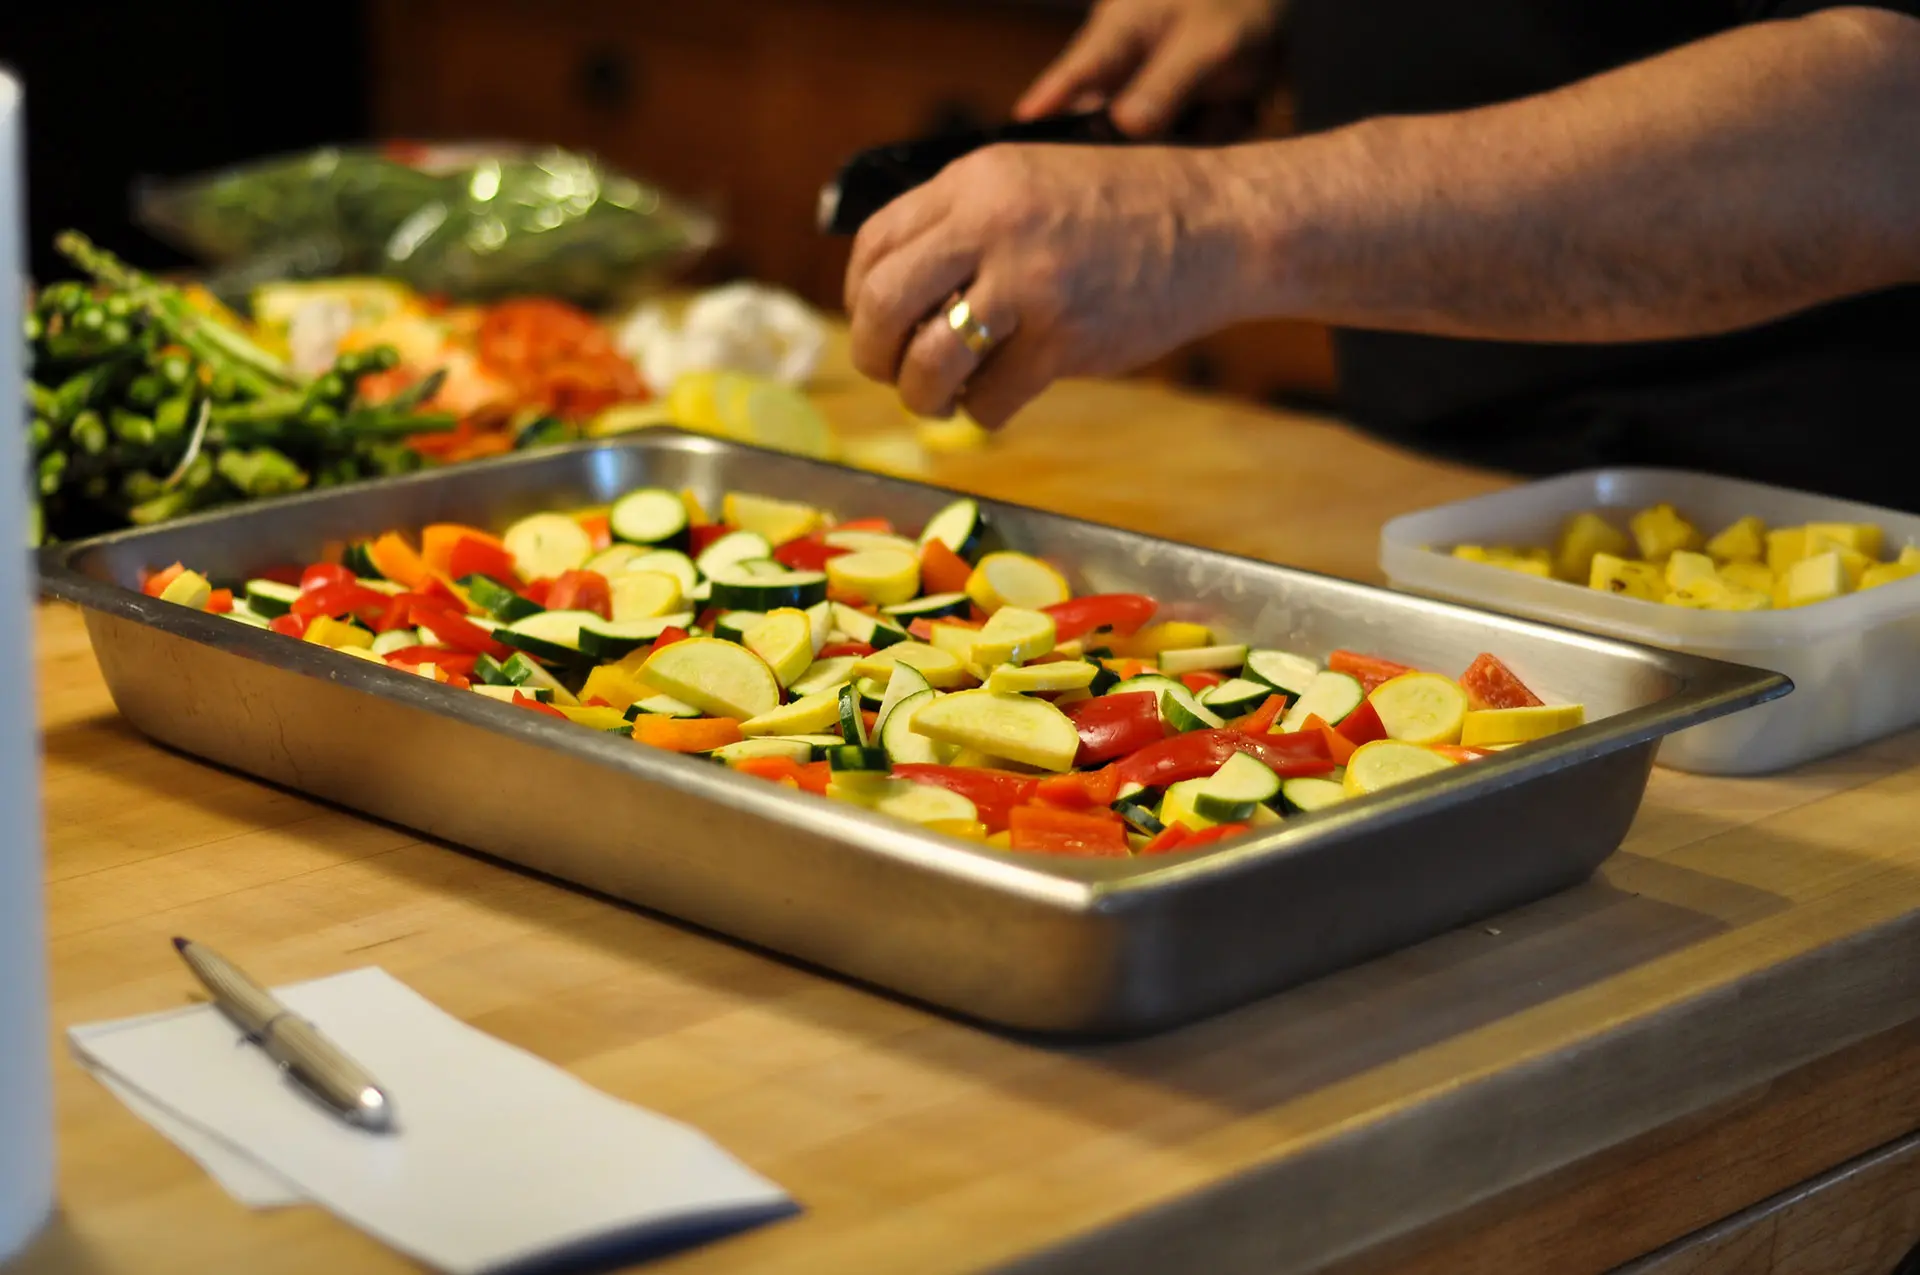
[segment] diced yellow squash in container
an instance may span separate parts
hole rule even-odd
[[[1719,563],[1760,563],[1766,554],[1766,528],[1764,522],[1756,516],[1749,515],[1739,519],[1714,536],[1706,545],[1706,553]]]
[[[1901,550],[1896,561],[1899,565],[1920,567],[1920,546],[1912,545],[1905,545]]]
[[[1584,511],[1573,516],[1562,529],[1553,556],[1553,571],[1559,578],[1576,583],[1586,583],[1591,575],[1592,562],[1596,554],[1607,553],[1623,559],[1633,548],[1631,539],[1596,511]]]
[[[1686,585],[1669,591],[1664,600],[1668,604],[1687,608],[1724,611],[1753,611],[1772,608],[1771,586],[1765,591],[1748,589],[1716,576],[1695,579]]]
[[[1634,514],[1630,520],[1630,526],[1642,558],[1650,562],[1663,563],[1674,551],[1699,549],[1701,542],[1700,532],[1669,504],[1664,503]]]
[[[1803,527],[1775,529],[1766,534],[1766,563],[1776,576],[1783,576],[1792,567],[1808,555],[1806,531]]]
[[[1491,560],[1488,551],[1485,547],[1477,545],[1458,545],[1452,549],[1451,556],[1464,560],[1488,564]]]
[[[1833,550],[1839,555],[1848,584],[1849,591],[1856,590],[1867,570],[1876,565],[1876,560],[1857,550],[1838,548]]]
[[[1665,583],[1658,568],[1648,563],[1629,561],[1607,553],[1596,553],[1592,561],[1588,586],[1594,589],[1649,601],[1660,601],[1665,595]]]
[[[1842,596],[1847,592],[1847,578],[1845,566],[1838,551],[1828,551],[1800,560],[1789,570],[1785,578],[1787,605],[1793,607],[1808,605]]]
[[[1730,584],[1771,596],[1775,580],[1774,572],[1762,561],[1734,561],[1725,563],[1719,569],[1720,576]]]
[[[1920,562],[1912,563],[1891,562],[1876,564],[1863,573],[1857,588],[1861,590],[1870,589],[1920,574]]]
[[[1552,572],[1550,563],[1536,556],[1509,555],[1492,560],[1492,565],[1508,570],[1544,578],[1551,578]]]
[[[1815,522],[1806,524],[1805,530],[1810,548],[1821,542],[1853,550],[1874,559],[1878,558],[1882,550],[1884,538],[1882,530],[1877,524],[1863,523]]]
[[[1584,706],[1573,704],[1479,710],[1465,713],[1459,742],[1466,746],[1501,746],[1531,741],[1583,725],[1585,721]]]
[[[1686,550],[1678,550],[1668,557],[1664,572],[1665,583],[1670,590],[1678,590],[1696,581],[1716,579],[1717,574],[1713,560],[1705,554]]]

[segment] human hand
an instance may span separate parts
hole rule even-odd
[[[997,428],[1056,378],[1125,372],[1234,319],[1244,269],[1243,232],[1217,178],[1221,152],[1184,148],[1045,146],[991,146],[962,158],[870,219],[855,240],[845,287],[854,365],[868,377],[897,384],[903,404],[922,416],[948,415],[963,396],[967,413],[984,426]],[[977,353],[946,319],[954,295],[963,293],[974,319],[986,328],[990,347]]]
[[[1253,97],[1261,85],[1259,62],[1277,27],[1283,0],[1101,0],[1063,54],[1039,77],[1014,109],[1021,120],[1108,102],[1116,125],[1127,132],[1141,137],[1161,132],[1188,101]]]

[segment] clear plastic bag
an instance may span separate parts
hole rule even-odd
[[[585,305],[604,305],[690,262],[714,243],[719,229],[713,216],[571,151],[478,144],[439,146],[394,144],[383,147],[335,148],[270,159],[143,189],[135,197],[136,216],[154,233],[215,268],[214,290],[241,296],[260,281],[348,274],[394,277],[422,291],[470,301],[521,293],[554,296]]]

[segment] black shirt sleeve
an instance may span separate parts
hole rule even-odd
[[[1741,7],[1750,21],[1800,17],[1828,9],[1854,6],[1889,10],[1920,19],[1920,0],[1742,0]]]

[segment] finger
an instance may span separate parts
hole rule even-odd
[[[950,415],[968,380],[1014,336],[1019,317],[1011,302],[985,281],[977,280],[965,290],[964,299],[973,322],[983,327],[989,347],[976,353],[950,321],[951,306],[943,306],[909,339],[897,382],[902,404],[919,415],[939,417]]]
[[[873,268],[888,255],[898,251],[936,224],[944,216],[950,200],[922,187],[907,192],[889,202],[865,222],[855,237],[843,286],[843,305],[850,315]]]
[[[1104,18],[1104,9],[1090,19],[1059,58],[1040,75],[1015,107],[1014,118],[1024,120],[1059,112],[1085,93],[1098,93],[1103,97],[1128,79],[1139,66],[1147,51],[1143,34],[1124,19]]]
[[[870,271],[853,302],[850,327],[850,349],[855,368],[872,379],[893,383],[898,377],[906,347],[916,328],[968,282],[978,266],[978,252],[937,231],[927,233],[882,260]]]
[[[1162,44],[1125,89],[1118,96],[1111,111],[1116,125],[1126,132],[1140,137],[1160,133],[1208,75],[1223,65],[1232,56],[1233,44],[1212,30],[1187,26],[1180,28]]]
[[[1000,429],[1055,380],[1043,348],[1013,340],[1004,348],[996,348],[970,378],[958,403],[976,423],[987,429]]]

